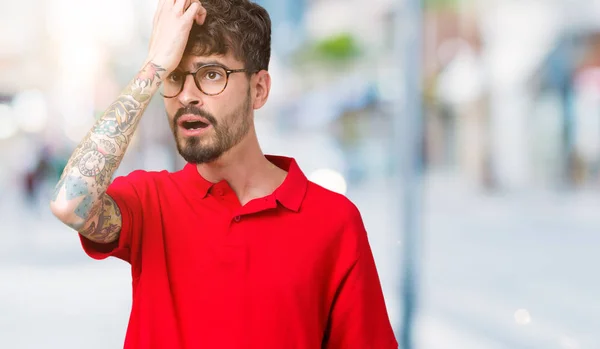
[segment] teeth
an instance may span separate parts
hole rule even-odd
[[[181,125],[185,128],[189,130],[195,130],[204,128],[208,127],[208,125],[202,122],[198,122],[200,121],[196,122],[185,122]]]

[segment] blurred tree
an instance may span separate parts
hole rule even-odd
[[[314,50],[316,54],[320,58],[327,60],[346,60],[354,58],[358,56],[360,52],[360,50],[354,38],[350,34],[344,33],[342,34],[336,35],[316,43],[315,44]]]
[[[349,63],[354,61],[361,56],[361,49],[356,39],[350,33],[341,33],[319,40],[306,42],[303,46],[299,48],[294,60],[296,64],[302,65],[306,64],[321,63],[327,64],[332,63],[338,64],[341,63]]]
[[[440,9],[454,9],[458,7],[465,0],[423,0],[423,5],[425,9],[425,10]]]

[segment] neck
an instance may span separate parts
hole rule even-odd
[[[282,183],[287,173],[273,164],[264,156],[259,144],[253,125],[241,142],[225,153],[216,161],[197,165],[198,172],[208,181],[215,183],[225,180],[235,192],[242,206],[253,199],[266,196],[270,194]]]

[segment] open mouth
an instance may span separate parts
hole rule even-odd
[[[181,123],[181,126],[187,130],[194,130],[201,129],[205,128],[209,126],[209,124],[204,122],[195,120],[196,121],[185,121]]]

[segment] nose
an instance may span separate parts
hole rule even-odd
[[[177,96],[181,104],[185,106],[190,105],[202,105],[203,103],[202,98],[203,94],[197,87],[192,74],[186,76],[184,81],[183,86],[181,93]]]

